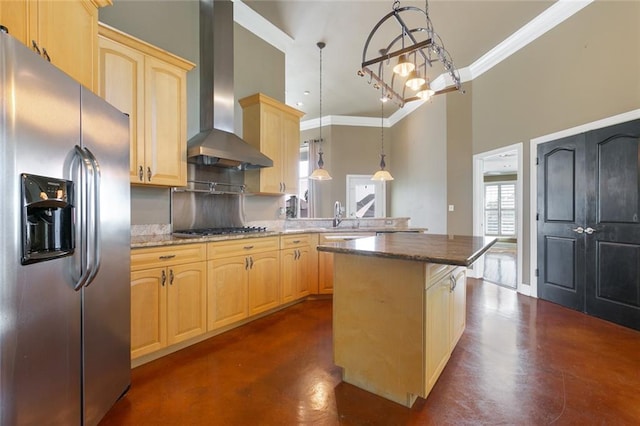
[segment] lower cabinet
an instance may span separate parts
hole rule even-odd
[[[300,299],[307,296],[311,293],[312,279],[311,280],[312,258],[312,253],[315,253],[315,244],[312,248],[312,237],[309,233],[305,235],[294,235],[281,237],[281,287],[282,303],[286,303]]]
[[[208,243],[207,252],[208,263],[207,286],[207,301],[208,311],[207,330],[211,331],[276,307],[280,304],[280,264],[279,237],[267,237],[263,238],[252,238]]]
[[[154,352],[167,346],[193,338],[206,331],[206,276],[205,245],[175,246],[169,249],[163,247],[132,250],[131,297],[131,353],[132,359]]]
[[[247,261],[245,255],[216,260],[208,260],[207,296],[208,316],[207,331],[211,331],[246,318],[248,314],[248,284]]]
[[[426,292],[426,322],[425,326],[426,360],[426,383],[427,393],[432,389],[448,361],[451,353],[464,331],[466,323],[466,271],[462,266],[454,269],[444,271],[444,275],[429,282]]]
[[[280,275],[279,266],[280,252],[275,250],[273,251],[254,254],[249,257],[248,281],[249,293],[248,301],[249,315],[257,314],[276,307],[280,304],[279,290],[280,284]]]

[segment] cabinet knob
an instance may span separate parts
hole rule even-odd
[[[141,166],[139,166],[138,177],[139,177],[139,181],[143,181],[144,175],[143,167]]]
[[[152,173],[150,167],[147,167],[147,177],[149,182],[151,182],[152,177]]]
[[[171,284],[169,285],[172,285],[174,281],[174,274],[172,268],[169,272],[170,279],[169,283]]]
[[[166,274],[164,270],[162,271],[161,280],[161,285],[164,286],[165,286],[166,280]]]
[[[46,48],[43,48],[42,51],[43,51],[42,56],[49,62],[51,62],[51,58],[50,57],[46,50]]]

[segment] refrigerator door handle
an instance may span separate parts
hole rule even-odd
[[[101,263],[101,247],[100,243],[101,239],[100,212],[100,193],[101,173],[99,163],[94,155],[86,146],[84,149],[92,167],[92,181],[86,183],[92,187],[92,196],[88,203],[91,209],[89,213],[89,221],[91,225],[89,229],[90,237],[92,240],[92,244],[89,249],[93,251],[92,259],[94,263],[90,266],[91,272],[84,286],[89,286],[99,271]]]
[[[78,237],[80,248],[79,254],[80,258],[79,278],[76,281],[74,288],[76,291],[83,287],[89,278],[90,272],[89,266],[90,262],[90,254],[87,228],[88,224],[87,222],[88,216],[87,214],[88,186],[86,182],[91,174],[92,166],[90,160],[86,157],[85,153],[81,147],[77,145],[75,147],[75,155],[80,161],[80,170],[77,181],[78,187],[77,191],[78,197],[76,209],[78,213]]]

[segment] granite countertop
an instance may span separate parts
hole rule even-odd
[[[357,228],[337,227],[335,228],[286,229],[276,230],[269,230],[257,233],[232,234],[228,235],[219,235],[191,238],[177,237],[170,234],[142,235],[131,236],[131,249],[140,248],[201,243],[252,238],[261,238],[265,237],[307,233],[346,233],[369,232],[382,232],[386,233],[403,232],[419,233],[427,230],[423,228],[391,227],[367,227]]]
[[[464,266],[469,266],[475,261],[496,242],[496,238],[490,238],[467,236],[455,236],[415,233],[390,233],[371,237],[342,242],[328,243],[318,246],[319,251],[379,257]]]

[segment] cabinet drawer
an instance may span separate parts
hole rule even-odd
[[[256,238],[250,238],[235,240],[231,240],[208,243],[207,252],[207,259],[211,260],[220,258],[251,254],[274,250],[279,250],[279,237]]]
[[[185,244],[187,245],[155,247],[153,248],[135,249],[131,251],[131,268],[133,271],[156,267],[160,267],[201,261],[205,259],[206,252],[206,248],[205,244]]]
[[[425,270],[426,280],[426,284],[425,288],[429,288],[443,277],[454,270],[455,266],[444,264],[429,263],[425,265],[426,271]]]
[[[281,236],[280,243],[280,249],[285,249],[309,246],[311,242],[311,235],[307,234],[297,234],[295,235]]]

